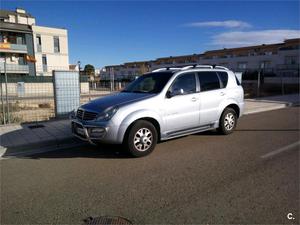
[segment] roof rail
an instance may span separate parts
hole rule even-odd
[[[156,72],[170,70],[179,70],[182,68],[174,67],[166,67],[164,68],[159,68],[152,71],[152,72]]]
[[[213,68],[218,69],[230,70],[226,67],[222,66],[221,66],[216,66]]]

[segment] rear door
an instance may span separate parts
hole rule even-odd
[[[200,101],[200,125],[206,125],[211,124],[218,120],[219,120],[219,106],[226,97],[226,90],[225,88],[227,84],[228,79],[228,75],[225,71],[223,74],[218,75],[218,73],[214,71],[204,71],[197,73],[199,79],[200,87],[200,95],[199,93]]]

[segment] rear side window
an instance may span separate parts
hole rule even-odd
[[[237,77],[235,75],[236,82],[239,87],[241,84]]]
[[[227,72],[217,72],[221,81],[222,87],[223,88],[225,88],[227,86],[228,80],[228,76]]]
[[[216,72],[199,72],[198,74],[200,85],[200,91],[206,91],[220,89],[220,82],[218,76]]]

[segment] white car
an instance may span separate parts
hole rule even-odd
[[[81,106],[72,114],[72,130],[74,135],[79,138],[94,144],[100,142],[123,144],[133,156],[137,157],[144,156],[152,152],[157,142],[163,140],[214,129],[218,129],[223,134],[229,134],[233,132],[237,124],[238,118],[242,115],[244,106],[244,93],[243,89],[234,73],[225,67],[205,65],[195,65],[182,68],[162,68],[143,75],[131,83],[122,91],[118,93],[94,100]]]

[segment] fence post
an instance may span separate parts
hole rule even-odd
[[[3,123],[5,126],[6,122],[6,116],[4,104],[3,97],[3,91],[2,80],[2,76],[0,82],[1,96],[1,101],[2,109]],[[0,70],[0,76],[1,74],[1,68]]]
[[[9,107],[8,94],[7,81],[8,83],[7,77],[7,73],[6,62],[7,64],[6,59],[6,55],[5,55],[4,70],[5,78],[5,82],[6,98],[7,114],[7,120],[9,124],[10,122],[10,116]]]
[[[258,73],[257,86],[257,97],[261,96],[260,95],[260,85],[261,81],[260,83],[261,77],[261,70],[259,70]]]
[[[284,95],[284,84],[283,73],[281,73],[281,94]]]

